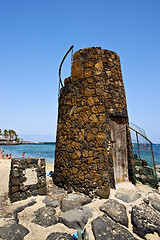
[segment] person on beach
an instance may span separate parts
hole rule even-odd
[[[25,158],[25,152],[23,152],[23,158]]]
[[[4,158],[4,150],[2,150],[2,158]]]
[[[11,152],[8,156],[8,159],[11,159]]]
[[[2,148],[0,148],[0,159],[2,156]]]

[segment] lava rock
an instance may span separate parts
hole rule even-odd
[[[73,238],[70,234],[64,233],[60,233],[56,232],[58,233],[52,233],[45,239],[48,240],[73,240]]]
[[[13,224],[9,224],[5,225],[2,227],[0,227],[0,237],[1,239],[10,240],[22,240],[29,232],[29,230],[23,226],[19,224],[15,224],[17,223]]]
[[[26,204],[17,208],[15,211],[17,213],[21,212],[22,211],[26,208],[31,206],[37,203],[33,198],[31,201],[30,201]]]
[[[140,198],[141,196],[142,195],[136,192],[136,191],[132,189],[133,190],[127,190],[126,188],[124,189],[118,190],[116,193],[115,197],[123,201],[124,202],[128,203],[133,202]]]
[[[108,201],[103,204],[100,208],[100,210],[107,214],[107,215],[115,221],[118,222],[123,225],[127,227],[128,227],[128,219],[126,211],[126,207],[118,202],[117,200],[109,199]]]
[[[18,225],[19,220],[17,216],[17,214],[14,210],[13,212],[8,213],[2,216],[2,217],[4,220],[6,222],[10,224],[12,224],[17,223]]]
[[[62,199],[60,205],[60,209],[64,212],[69,210],[74,209],[86,204],[90,203],[93,200],[87,196],[83,194],[68,194],[63,198]]]
[[[59,206],[59,202],[57,200],[53,200],[51,197],[47,196],[46,195],[43,201],[47,207],[51,207],[55,208]]]
[[[44,227],[48,227],[52,225],[55,225],[57,222],[57,220],[55,216],[54,216],[56,212],[54,208],[50,207],[43,207],[34,212],[35,214],[34,219],[31,221],[39,225]]]
[[[111,219],[110,219],[105,215],[101,216],[103,217],[98,217],[91,222],[93,232],[95,239],[96,240],[125,240],[127,239],[132,240],[136,240],[136,238],[125,228],[121,226],[117,223]]]
[[[58,187],[54,185],[53,188],[49,189],[48,188],[48,192],[52,194],[53,195],[60,195],[63,194],[61,195],[66,194],[66,191],[62,188]]]
[[[83,228],[87,222],[88,220],[92,215],[91,211],[89,207],[80,207],[82,208],[67,211],[63,213],[59,216],[59,222],[63,223],[65,225],[69,228],[79,229],[83,229]]]
[[[131,215],[131,219],[133,226],[133,232],[137,234],[139,236],[143,238],[144,238],[147,233],[152,233],[157,232],[160,237],[160,214],[151,207],[148,205],[144,203],[143,203],[138,206],[134,206],[132,209]]]

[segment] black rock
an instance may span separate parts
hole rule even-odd
[[[68,194],[63,198],[62,199],[60,205],[60,207],[63,212],[73,209],[77,208],[86,204],[90,203],[92,200],[91,198],[83,194]]]
[[[29,233],[29,230],[23,226],[19,224],[15,224],[17,223],[13,224],[9,224],[5,225],[2,227],[0,227],[0,237],[1,239],[10,240],[23,240],[25,236]]]
[[[53,188],[48,189],[49,193],[51,193],[53,195],[64,195],[66,192],[64,189],[56,186],[53,186]]]
[[[21,198],[20,194],[21,193],[17,192],[10,195],[10,201],[13,202],[19,201]]]
[[[32,186],[31,184],[29,189],[31,192],[37,190],[38,186],[38,184],[33,184]]]
[[[28,202],[28,203],[17,208],[16,208],[15,212],[18,213],[22,211],[26,208],[31,206],[35,204],[36,202],[33,198],[32,200]]]
[[[48,240],[73,240],[73,238],[70,234],[64,233],[60,233],[56,232],[58,233],[52,233],[45,239]]]
[[[103,217],[99,217],[95,219],[91,222],[93,232],[95,239],[96,240],[136,240],[136,238],[126,229],[111,219],[110,219],[105,215],[101,216]]]
[[[131,219],[133,226],[133,231],[139,236],[143,238],[144,238],[147,233],[152,233],[157,232],[160,237],[160,214],[151,207],[148,205],[144,203],[143,203],[138,206],[134,206],[132,209],[131,215]]]
[[[24,200],[28,198],[28,196],[24,193],[26,192],[22,192],[21,196],[22,198],[22,200]]]
[[[44,202],[46,206],[50,207],[54,207],[55,208],[59,206],[59,202],[57,200],[53,200],[51,197],[47,196],[46,195],[43,201]]]
[[[57,220],[55,216],[54,216],[56,212],[54,208],[50,207],[43,207],[34,212],[35,214],[34,219],[31,221],[39,225],[44,227],[48,227],[52,225],[55,225],[57,222]]]
[[[32,190],[32,195],[35,196],[39,195],[38,194],[38,190],[34,190],[33,192]]]
[[[14,210],[13,212],[8,213],[2,216],[3,219],[4,217],[4,221],[10,224],[17,223],[19,222],[19,220],[17,216],[17,214]]]
[[[109,199],[108,201],[103,204],[100,208],[100,210],[107,214],[107,215],[115,221],[118,222],[123,225],[127,227],[128,227],[128,219],[126,211],[126,207],[118,202],[117,200]]]
[[[80,207],[82,208],[67,211],[63,213],[59,216],[59,222],[63,223],[64,224],[69,228],[79,229],[83,229],[83,228],[87,222],[90,217],[92,216],[91,211],[89,207]]]

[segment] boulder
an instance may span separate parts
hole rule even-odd
[[[65,225],[69,228],[79,229],[83,229],[83,228],[87,222],[88,220],[92,215],[91,211],[89,207],[80,207],[82,208],[67,211],[63,213],[59,216],[59,222],[63,223]]]
[[[45,239],[48,240],[73,240],[73,237],[69,234],[65,233],[61,233],[55,232],[57,233],[52,233]]]
[[[141,194],[136,192],[137,191],[133,189],[129,189],[129,190],[125,188],[126,189],[121,189],[117,191],[115,197],[123,201],[124,202],[128,203],[133,202],[140,198],[141,196]]]
[[[150,194],[148,197],[150,204],[151,202],[152,207],[156,209],[156,210],[160,212],[160,195],[155,193],[154,194]]]
[[[96,240],[127,240],[127,239],[131,240],[135,240],[138,238],[136,238],[125,228],[120,225],[111,219],[107,217],[109,216],[103,215],[102,217],[98,217],[91,222],[93,232],[95,239]]]
[[[66,191],[62,188],[58,187],[54,185],[52,188],[48,189],[48,192],[51,194],[56,196],[57,195],[62,195],[66,194]]]
[[[115,221],[118,222],[123,225],[127,227],[128,227],[128,219],[126,211],[126,207],[117,201],[117,200],[110,199],[106,202],[101,206],[100,205],[100,210],[107,214],[107,215]]]
[[[132,207],[131,218],[132,223],[133,225],[133,229],[134,233],[135,233],[142,238],[144,238],[147,233],[152,233],[157,232],[160,237],[160,214],[150,206],[144,203],[140,204],[140,205]]]
[[[24,239],[24,238],[29,232],[29,230],[23,226],[19,224],[15,223],[13,224],[9,224],[5,225],[2,227],[0,227],[0,239],[11,240],[11,239],[14,240],[19,240]]]
[[[6,223],[11,224],[15,224],[13,223],[17,224],[16,223],[18,224],[19,222],[19,218],[18,220],[17,214],[14,210],[13,212],[10,212],[2,216],[2,218]]]
[[[30,201],[26,204],[18,207],[19,208],[16,208],[15,212],[18,213],[22,211],[26,208],[31,206],[37,203],[34,199],[30,199],[32,200]]]
[[[62,199],[60,205],[60,209],[64,212],[69,210],[74,209],[86,204],[90,203],[93,200],[87,196],[83,194],[68,194],[63,198]]]
[[[57,200],[53,200],[51,197],[47,196],[46,195],[43,201],[43,204],[44,202],[47,207],[51,207],[55,208],[59,206],[59,202]]]
[[[52,225],[55,225],[57,222],[57,220],[55,216],[54,216],[56,212],[54,208],[50,207],[43,207],[34,212],[35,214],[34,219],[31,221],[39,225],[44,227],[48,227]]]

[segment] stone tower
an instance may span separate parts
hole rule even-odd
[[[73,190],[86,193],[91,196],[97,195],[103,198],[108,198],[110,192],[110,188],[114,188],[117,182],[126,181],[134,181],[132,167],[133,163],[127,109],[125,93],[121,70],[120,60],[118,55],[114,52],[97,47],[95,48],[86,48],[74,53],[73,58],[71,77],[65,79],[65,85],[60,91],[58,115],[54,174],[54,180],[55,184],[64,188],[69,191]]]

